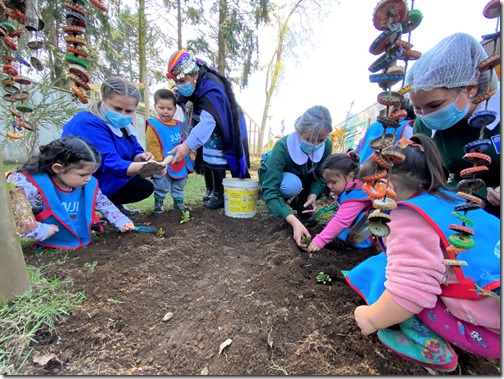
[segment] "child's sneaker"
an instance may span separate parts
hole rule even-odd
[[[174,209],[179,209],[183,211],[190,209],[184,205],[183,200],[174,200]]]
[[[153,214],[160,214],[164,213],[164,199],[162,198],[156,198],[156,197],[154,198],[155,202],[154,207]]]
[[[417,317],[414,316],[409,319],[399,324],[400,330],[390,328],[378,330],[377,335],[382,344],[399,356],[403,358],[414,362],[421,366],[447,372],[451,372],[457,368],[458,357],[450,345],[420,321]]]

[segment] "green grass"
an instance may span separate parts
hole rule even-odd
[[[84,301],[85,297],[83,291],[71,295],[69,282],[57,277],[52,278],[44,277],[43,273],[44,267],[37,268],[29,266],[27,269],[32,289],[10,302],[4,301],[0,304],[0,322],[2,326],[0,330],[0,375],[16,375],[30,356],[33,344],[38,343],[37,337],[55,333],[56,328],[56,321],[69,314],[70,310]]]

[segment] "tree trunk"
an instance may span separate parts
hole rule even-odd
[[[177,0],[177,46],[179,51],[183,48],[182,43],[182,13],[181,0]]]
[[[145,75],[147,71],[146,62],[146,23],[145,4],[145,0],[139,0],[139,8],[138,12],[139,20],[139,39],[138,37],[139,45],[139,82],[146,84],[147,79]]]
[[[15,223],[10,199],[5,178],[3,174],[3,158],[0,153],[0,170],[2,174],[0,181],[0,213],[2,216],[0,219],[0,301],[6,300],[9,301],[31,289],[31,285],[29,281],[23,254],[16,231],[17,228]]]
[[[226,45],[225,38],[221,26],[226,22],[227,16],[227,0],[219,0],[219,20],[218,43],[218,52],[217,71],[223,75],[226,75]]]

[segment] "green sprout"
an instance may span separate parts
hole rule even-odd
[[[156,233],[157,236],[163,237],[165,233],[165,231],[161,228],[160,227]]]
[[[182,216],[180,222],[180,224],[182,224],[186,222],[189,222],[190,220],[190,215],[189,210],[186,210],[182,212]]]
[[[84,264],[84,268],[96,268],[98,264],[98,261],[94,261],[92,262],[85,262]]]
[[[317,276],[316,277],[317,283],[320,283],[329,285],[332,283],[332,279],[329,274],[327,274],[323,272],[319,272]]]
[[[310,244],[312,239],[310,239],[312,238],[304,235],[302,235],[301,238],[301,243],[305,245],[309,245]]]

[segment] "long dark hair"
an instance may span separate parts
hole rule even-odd
[[[70,136],[67,136],[60,139],[55,140],[45,145],[39,146],[40,154],[30,157],[26,163],[20,167],[18,171],[25,171],[31,174],[41,173],[45,173],[51,176],[55,175],[52,166],[57,163],[61,164],[65,172],[71,168],[80,168],[90,164],[96,164],[97,169],[101,163],[101,156],[97,150],[89,143],[82,138]]]

